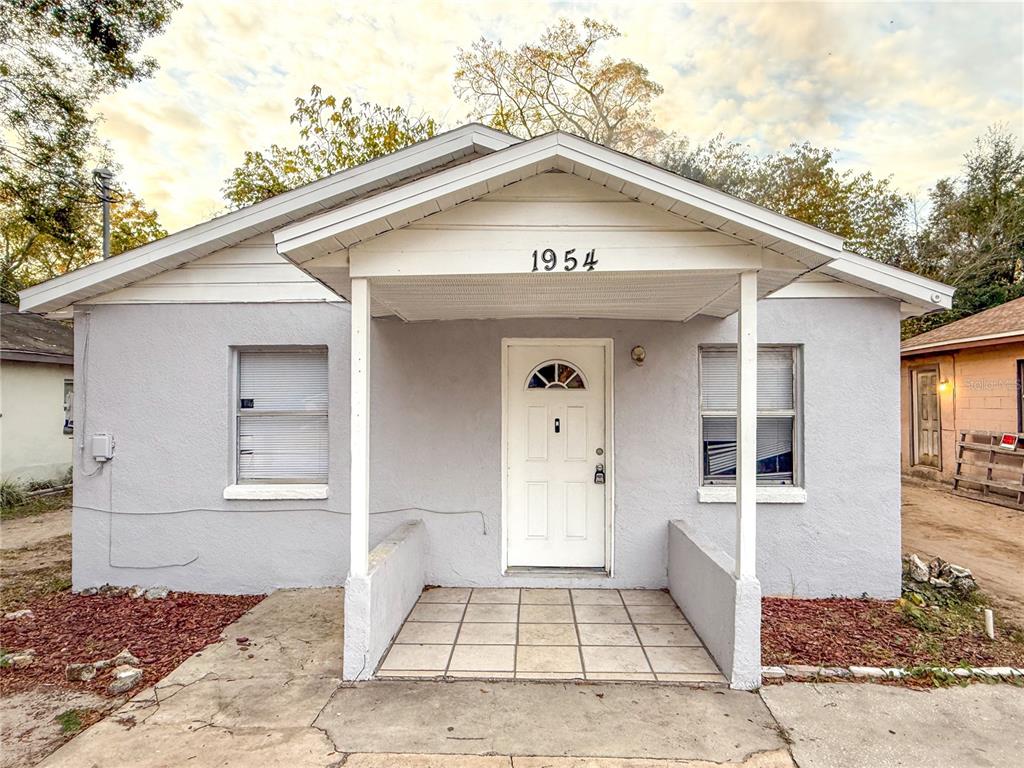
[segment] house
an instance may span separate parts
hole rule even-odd
[[[256,592],[290,586],[346,584],[344,670],[349,679],[370,677],[424,586],[668,588],[733,686],[747,688],[760,684],[760,594],[897,596],[900,590],[899,325],[901,317],[950,306],[952,288],[847,252],[840,238],[583,139],[557,132],[524,141],[478,125],[468,125],[22,292],[23,309],[75,315],[77,426],[73,587],[137,583],[208,592]]]
[[[1024,433],[1024,378],[1024,298],[1019,298],[904,340],[901,345],[901,384],[902,464],[904,471],[926,479],[950,482],[955,474],[957,446],[960,433]]]
[[[71,399],[73,384],[73,332],[68,324],[36,315],[20,313],[16,307],[5,303],[0,306],[0,478],[21,484],[60,482],[70,470],[72,457],[71,422]]]

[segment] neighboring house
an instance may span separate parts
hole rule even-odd
[[[0,309],[0,477],[22,483],[60,481],[71,468],[72,450],[70,409],[73,383],[73,331],[69,324],[36,315],[19,313],[11,304],[1,304]]]
[[[1014,300],[904,340],[901,345],[902,367],[902,465],[904,470],[925,478],[950,481],[955,473],[957,441],[960,432],[984,432],[1001,433],[1024,432],[1024,406],[1022,384],[1024,373],[1024,297]]]
[[[668,587],[734,687],[760,683],[760,595],[900,595],[899,330],[900,317],[950,307],[952,288],[847,252],[841,238],[574,136],[554,133],[523,141],[478,125],[469,125],[24,291],[23,309],[75,314],[78,414],[72,578],[76,589],[103,584],[155,584],[207,592],[260,592],[278,587],[346,584],[344,676],[369,677],[423,585]]]

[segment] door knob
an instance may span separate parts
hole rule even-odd
[[[605,484],[605,469],[604,464],[600,463],[595,466],[594,483],[601,485]]]

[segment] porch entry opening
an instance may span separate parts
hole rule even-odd
[[[915,369],[912,373],[914,436],[914,464],[937,468],[941,468],[941,433],[938,391],[939,370],[935,368]]]
[[[608,431],[608,382],[609,342],[602,340],[507,340],[506,344],[504,425],[506,466],[505,501],[506,557],[507,567],[568,568],[607,568],[607,531],[609,518],[611,447]]]

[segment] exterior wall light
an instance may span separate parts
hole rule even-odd
[[[952,389],[952,384],[947,377],[940,382],[938,386],[938,390],[940,393],[944,393]]]
[[[644,364],[646,357],[646,351],[644,347],[640,345],[632,347],[631,354],[631,358],[637,366],[641,366]]]

